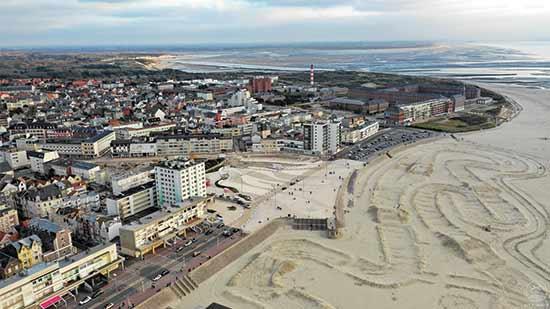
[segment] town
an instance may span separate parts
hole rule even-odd
[[[312,65],[308,82],[288,82],[275,75],[247,75],[231,80],[86,79],[82,80],[41,79],[13,79],[0,81],[0,308],[47,308],[59,305],[71,307],[108,308],[137,305],[167,286],[183,297],[198,285],[189,275],[206,262],[256,231],[272,219],[280,217],[332,218],[337,189],[357,166],[362,166],[378,156],[390,156],[393,147],[439,136],[443,133],[421,128],[423,122],[460,117],[464,119],[480,113],[473,111],[493,106],[499,99],[486,94],[478,87],[457,82],[397,85],[351,89],[317,83]],[[299,209],[292,205],[308,205]]]

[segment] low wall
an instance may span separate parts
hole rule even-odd
[[[160,292],[156,293],[145,301],[135,306],[135,308],[140,309],[155,309],[172,308],[168,305],[178,300],[178,296],[169,288],[163,288]]]
[[[189,277],[193,279],[199,285],[224,268],[248,252],[273,234],[281,227],[288,224],[286,219],[274,219],[259,230],[247,236],[237,243],[228,248],[221,253],[204,263],[189,274]]]

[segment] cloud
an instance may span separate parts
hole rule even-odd
[[[444,0],[175,0],[0,0],[0,46],[32,44],[135,44],[160,43],[171,44],[203,42],[230,42],[328,40],[407,40],[424,39],[439,40],[443,39],[474,40],[519,38],[524,40],[545,38],[550,39],[547,31],[550,27],[550,0],[494,0],[472,1]]]

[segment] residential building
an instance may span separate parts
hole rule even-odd
[[[233,138],[224,138],[218,134],[197,134],[195,135],[176,135],[160,136],[156,138],[157,155],[162,157],[169,156],[188,156],[194,154],[199,154],[204,153],[211,154],[229,152],[233,150]]]
[[[48,162],[45,166],[45,170],[59,176],[70,176],[68,175],[78,176],[84,179],[93,181],[100,177],[101,168],[97,165],[93,163],[82,161],[76,161],[68,159],[61,158]]]
[[[0,251],[0,280],[4,280],[11,277],[16,275],[22,271],[24,269],[20,262],[17,258],[5,253],[1,250]]]
[[[13,230],[15,226],[19,225],[18,212],[14,209],[5,207],[0,209],[0,232],[8,233]]]
[[[43,217],[47,217],[49,213],[59,207],[63,204],[62,193],[59,187],[55,184],[51,184],[40,188],[33,187],[27,190],[18,193],[16,198],[19,206],[27,217],[34,218]]]
[[[124,259],[118,256],[115,244],[96,246],[68,259],[50,263],[41,263],[36,265],[25,271],[23,276],[14,276],[0,282],[0,309],[17,309],[37,307],[41,305],[49,304],[52,300],[58,299],[66,294],[70,291],[74,293],[83,282],[100,274],[106,276],[111,272],[116,269],[123,263]]]
[[[47,219],[33,218],[30,222],[30,230],[42,240],[43,260],[46,262],[56,261],[72,255],[76,253],[76,249],[72,243],[71,231]]]
[[[129,256],[136,257],[143,257],[146,253],[150,252],[154,253],[156,248],[165,245],[167,241],[173,240],[177,235],[185,235],[187,229],[201,223],[205,216],[207,203],[212,200],[209,198],[193,198],[179,203],[174,206],[167,206],[131,224],[122,226],[119,231],[120,235],[121,252]]]
[[[30,166],[30,162],[27,155],[27,151],[9,147],[2,147],[0,150],[0,157],[3,161],[7,162],[12,169],[18,169]]]
[[[75,138],[62,140],[56,139],[48,140],[40,145],[43,150],[57,151],[60,155],[78,158],[92,159],[100,157],[110,152],[111,146],[111,141],[115,140],[115,133],[112,131],[103,131],[90,138],[81,139]]]
[[[365,123],[364,125],[347,130],[342,133],[342,142],[346,144],[354,144],[363,140],[377,133],[379,129],[379,122],[372,122],[370,123]]]
[[[140,128],[125,128],[117,131],[116,135],[117,139],[128,140],[137,137],[148,137],[153,133],[164,132],[176,127],[176,123],[166,123],[162,124]]]
[[[193,197],[206,197],[206,189],[205,166],[204,162],[197,162],[190,160],[185,160],[181,159],[177,160],[165,161],[155,166],[155,176],[157,199],[157,205],[160,207],[167,205],[177,205],[186,200]]]
[[[272,79],[269,77],[262,76],[258,76],[251,79],[250,80],[248,86],[249,91],[253,93],[253,94],[271,92],[272,90]]]
[[[339,151],[341,144],[341,122],[337,121],[317,121],[305,123],[303,128],[304,136],[304,151],[307,153],[319,155],[334,154]]]
[[[55,151],[44,152],[32,151],[28,151],[27,154],[30,161],[31,169],[33,171],[37,173],[44,174],[48,171],[45,170],[45,163],[58,159],[59,157],[58,153]]]
[[[131,171],[125,171],[121,173],[112,175],[110,182],[113,194],[118,195],[125,191],[135,187],[140,186],[146,183],[153,181],[152,177],[155,171],[151,168],[147,167],[148,168],[129,170]]]
[[[11,243],[9,245],[2,249],[2,252],[18,259],[22,267],[26,269],[30,268],[35,265],[43,261],[43,253],[42,242],[40,238],[36,235],[32,235],[27,237]]]
[[[136,214],[148,209],[156,207],[157,203],[155,186],[155,181],[151,180],[147,183],[143,184],[118,193],[111,196],[106,199],[106,202],[108,215],[114,216],[112,215],[118,216],[123,220],[124,220]]]
[[[395,105],[391,106],[387,111],[385,115],[386,121],[388,124],[397,125],[409,125],[413,123],[429,119],[429,118],[453,112],[455,107],[452,100],[447,98],[438,98],[409,104]]]
[[[461,95],[455,95],[451,97],[451,99],[453,103],[454,108],[454,112],[457,112],[464,111],[465,107],[465,105],[466,97]]]

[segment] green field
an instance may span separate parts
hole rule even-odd
[[[484,129],[494,128],[496,124],[487,117],[477,115],[469,114],[458,116],[447,119],[448,118],[438,118],[422,123],[418,123],[413,126],[417,128],[443,132],[454,133],[466,132],[479,130]]]

